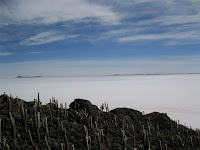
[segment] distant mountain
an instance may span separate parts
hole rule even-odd
[[[41,78],[43,76],[18,76],[15,78]]]
[[[147,74],[143,73],[139,73],[141,74],[118,74],[104,75],[107,76],[138,76],[138,75],[140,76],[144,75],[142,76],[153,75],[185,75],[189,74],[187,75],[194,74],[200,74],[200,73],[145,73]]]

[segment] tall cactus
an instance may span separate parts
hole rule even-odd
[[[38,91],[38,102],[40,105],[40,96]]]
[[[47,117],[45,117],[45,129],[47,138],[49,138],[49,133],[48,126]]]
[[[9,111],[11,111],[11,99],[9,97],[7,98]]]
[[[64,133],[65,145],[65,150],[69,150],[69,143],[66,132],[66,128],[65,127]]]
[[[45,135],[45,140],[48,150],[52,150],[51,149],[48,142],[47,137]]]
[[[32,137],[30,130],[28,130],[30,140],[33,147],[36,145],[34,143]]]
[[[11,113],[12,112],[9,112],[10,118],[12,124],[13,132],[13,137],[15,140],[16,136],[16,129],[15,120]]]

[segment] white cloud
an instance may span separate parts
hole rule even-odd
[[[28,52],[28,54],[39,54],[43,52],[38,51],[34,51],[32,52]]]
[[[176,40],[179,39],[198,39],[200,36],[194,32],[184,32],[182,33],[169,33],[153,34],[142,34],[130,36],[126,36],[126,37],[119,38],[119,42],[129,42],[133,41],[146,40],[156,40],[171,39],[171,40],[176,39]]]
[[[51,30],[60,31],[60,33],[53,33],[47,30],[46,26],[41,26],[40,30],[41,34],[34,35],[20,44],[27,45],[38,45],[63,40],[69,38],[74,38],[80,35],[69,35],[67,36],[60,34],[70,30],[70,33],[77,33],[82,32],[81,34],[87,36],[87,40],[91,42],[97,42],[105,40],[124,42],[142,40],[177,39],[175,40],[184,39],[190,39],[187,43],[199,43],[200,35],[199,29],[200,25],[200,1],[196,0],[182,0],[184,1],[168,0],[163,1],[157,0],[100,0],[56,0],[6,0],[4,4],[0,2],[0,24],[20,24],[30,28],[23,28],[25,35],[18,35],[17,32],[13,32],[15,36],[11,38],[11,34],[0,33],[2,35],[2,39],[0,35],[0,41],[3,42],[16,39],[16,37],[27,37],[27,32],[28,34],[31,27],[28,25],[39,24],[44,24],[51,28]],[[98,26],[99,30],[95,30],[96,25],[90,24],[88,24],[93,22],[100,22],[104,24],[115,25],[119,26],[112,26]],[[83,23],[88,25],[86,30],[80,30],[81,26],[80,23]],[[175,45],[181,42],[178,41],[167,41],[171,45]],[[63,22],[66,26],[59,28],[55,23],[59,23]],[[89,27],[95,32],[87,32]],[[40,31],[33,29],[33,33]],[[197,33],[188,34],[188,33],[195,32]],[[50,36],[46,36],[45,34],[50,34]],[[192,41],[191,39],[195,39],[197,41]],[[163,34],[157,33],[162,32]],[[15,26],[17,31],[17,26]],[[182,32],[187,32],[186,34]]]
[[[87,18],[95,18],[99,21],[103,23],[116,24],[118,24],[120,19],[118,15],[112,11],[109,7],[101,5],[98,5],[90,2],[90,3],[84,0],[33,0],[17,0],[15,1],[10,1],[6,3],[8,4],[1,4],[0,7],[0,22],[4,24],[29,23],[44,24],[48,24],[67,21],[79,20]]]
[[[57,32],[53,31],[47,31],[45,32],[44,32],[34,35],[22,42],[20,43],[23,45],[39,45],[53,42],[62,40],[66,39],[73,38],[77,37],[79,35],[70,35],[66,36]]]
[[[193,25],[200,24],[200,13],[193,15],[177,15],[163,16],[153,19],[138,21],[140,22],[138,22],[134,24],[139,26],[143,25],[151,25],[156,24],[162,26],[177,25],[181,25],[190,24],[191,28]]]
[[[5,56],[12,55],[14,53],[6,52],[0,52],[0,56]]]

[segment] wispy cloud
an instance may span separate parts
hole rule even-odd
[[[63,28],[61,29],[52,27],[58,23],[62,23],[66,24],[77,33],[80,29],[81,23],[98,23],[106,25],[111,25],[110,28],[107,26],[99,26],[100,31],[96,32],[87,32],[88,29],[83,33],[89,37],[89,41],[99,41],[107,39],[114,41],[124,42],[128,41],[147,40],[172,39],[184,39],[180,36],[184,30],[184,32],[190,32],[194,31],[200,35],[199,31],[200,23],[200,1],[196,0],[185,0],[181,1],[169,0],[165,1],[155,0],[102,0],[101,1],[95,0],[61,0],[57,1],[51,0],[18,0],[14,1],[4,1],[4,3],[0,2],[0,22],[8,25],[12,24],[23,25],[35,25],[41,24],[51,26],[54,30],[58,30],[62,33],[67,31]],[[44,28],[39,35],[33,35],[21,44],[28,45],[36,45],[48,43],[62,40],[66,38],[64,35],[56,33],[49,33],[48,29]],[[14,38],[10,39],[6,33],[1,33],[5,37],[0,39],[0,41],[4,41],[13,40]],[[51,34],[48,38],[44,38],[45,34]],[[90,24],[91,29],[94,30],[95,26]],[[171,43],[178,43],[180,42],[168,41]],[[72,22],[77,25],[72,25],[68,22]],[[160,32],[164,32],[167,34],[160,34]],[[74,37],[78,35],[70,35]],[[37,33],[35,31],[31,34]]]
[[[25,40],[26,41],[21,42],[22,45],[39,45],[53,42],[63,40],[70,38],[74,38],[78,36],[79,35],[67,35],[67,36],[57,32],[53,31],[45,31],[47,32],[43,32],[32,36]]]
[[[14,1],[0,2],[1,3],[0,8],[0,22],[4,24],[16,24],[27,23],[46,24],[50,24],[60,22],[75,20],[80,20],[86,18],[95,18],[99,21],[103,23],[116,24],[118,24],[120,19],[118,15],[112,11],[109,7],[89,2],[85,0],[57,0],[59,1],[51,0],[18,0]]]
[[[0,56],[5,56],[12,55],[14,53],[6,52],[0,52]]]
[[[200,1],[196,0],[185,0],[181,1],[169,0],[165,1],[153,0],[143,0],[139,1],[135,0],[126,0],[122,1],[118,0],[111,0],[115,2],[114,8],[119,11],[122,15],[122,25],[119,30],[108,31],[107,37],[105,33],[100,39],[106,39],[110,38],[110,40],[114,40],[120,42],[136,41],[141,40],[139,41],[156,40],[164,40],[162,39],[169,40],[163,44],[172,43],[169,45],[184,44],[192,44],[200,42],[200,30],[199,32],[200,24]],[[179,41],[184,40],[188,42]],[[177,40],[175,41],[169,41],[171,40]],[[106,38],[101,38],[104,36]]]
[[[198,52],[198,44],[200,44],[200,1],[196,0],[165,0],[163,1],[157,0],[74,0],[14,0],[5,0],[0,2],[0,45],[4,46],[0,55],[9,55],[11,51],[14,54],[20,53],[26,55],[34,60],[36,59],[33,54],[40,54],[34,46],[40,47],[39,45],[51,43],[52,47],[43,46],[44,52],[48,47],[48,54],[45,58],[50,60],[55,58],[49,52],[54,52],[56,47],[57,59],[64,58],[64,54],[69,54],[69,49],[65,48],[70,46],[70,52],[71,56],[65,55],[71,57],[70,59],[75,59],[77,54],[81,57],[91,59],[95,56],[104,57],[126,58],[130,57],[134,49],[135,57],[139,57],[144,54],[147,57],[164,54],[160,49],[161,47],[173,49],[176,44],[178,48],[174,51],[168,51],[167,55],[190,54],[194,54]],[[189,52],[188,47],[182,45],[193,45],[193,49]],[[147,45],[152,55],[145,53]],[[148,43],[153,43],[157,44],[155,49]],[[122,55],[123,50],[127,50],[129,54]],[[83,47],[87,50],[81,56]],[[16,62],[23,57],[16,57]],[[66,40],[74,38],[76,40]],[[37,55],[38,58],[43,55]],[[91,44],[95,45],[92,48]]]
[[[179,25],[179,26],[181,25],[190,24],[191,28],[194,24],[195,25],[200,23],[200,13],[195,13],[197,14],[191,14],[187,15],[183,14],[176,14],[170,15],[158,16],[157,18],[153,18],[145,20],[142,20],[135,23],[135,25],[141,26],[142,25],[157,25],[164,26],[175,25]]]
[[[185,32],[181,33],[169,33],[153,34],[142,34],[130,36],[119,38],[119,42],[129,42],[133,41],[146,40],[156,40],[171,39],[169,40],[182,39],[192,38],[196,39],[200,37],[199,35],[198,35],[194,32]]]
[[[43,52],[39,51],[31,51],[33,52],[28,52],[28,54],[41,54]]]

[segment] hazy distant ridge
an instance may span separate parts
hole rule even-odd
[[[15,78],[41,78],[43,76],[18,76]]]
[[[138,73],[136,74],[116,74],[100,75],[78,75],[62,76],[20,76],[22,75],[15,77],[18,78],[37,78],[52,77],[87,77],[102,76],[145,76],[160,75],[189,75],[196,74],[200,74],[200,73]]]
[[[200,74],[200,73],[148,73],[144,74],[140,73],[142,74],[119,74],[105,75],[106,76],[136,76],[143,75],[141,76],[150,75],[181,75],[194,74]]]

